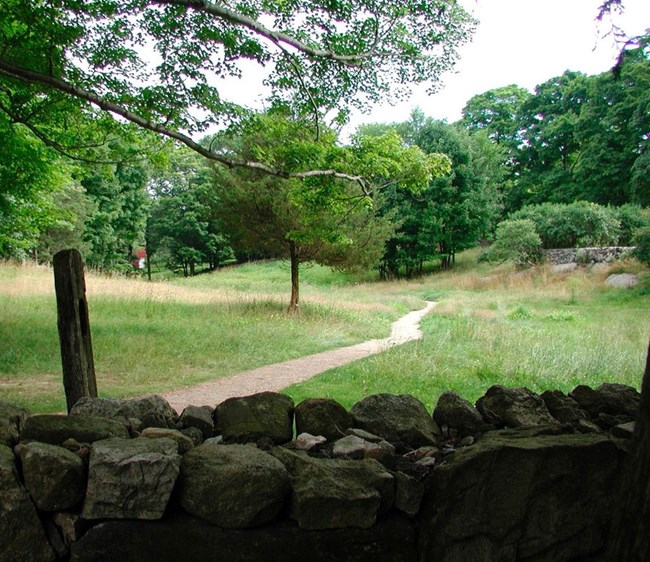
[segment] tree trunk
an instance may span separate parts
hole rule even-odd
[[[624,476],[619,511],[614,517],[609,536],[608,560],[612,562],[647,562],[650,558],[650,344],[649,344],[640,403],[627,467]]]
[[[148,281],[151,282],[152,280],[151,260],[151,258],[148,252],[147,253],[146,257],[147,275]]]
[[[87,396],[97,397],[97,390],[85,287],[82,258],[77,250],[64,250],[57,253],[53,260],[58,316],[58,327],[61,353],[64,387],[68,412],[80,398]]]
[[[295,241],[289,241],[291,272],[291,292],[290,303],[287,312],[292,314],[298,312],[299,298],[299,263],[298,250]]]

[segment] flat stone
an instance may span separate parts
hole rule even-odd
[[[4,445],[12,447],[16,444],[22,427],[26,419],[30,413],[25,409],[0,400],[0,445]]]
[[[277,447],[271,451],[283,463],[291,475],[292,488],[291,515],[301,529],[311,530],[336,529],[351,527],[370,528],[376,523],[378,515],[389,510],[394,503],[395,491],[394,477],[374,458],[355,461],[313,458],[301,453]]]
[[[314,435],[323,435],[328,441],[332,441],[345,435],[346,430],[354,425],[352,417],[342,405],[334,400],[313,398],[304,400],[296,406],[295,413],[296,429],[297,433],[301,433],[305,432]]]
[[[551,415],[541,397],[535,393],[525,388],[508,388],[498,385],[489,388],[485,395],[478,400],[476,404],[477,408],[487,422],[497,426],[515,428],[558,424],[557,420]]]
[[[149,438],[167,438],[172,440],[177,443],[178,449],[178,453],[182,455],[193,448],[195,445],[191,438],[183,434],[181,431],[172,429],[153,427],[149,427],[142,430],[141,436]]]
[[[62,447],[40,442],[31,442],[27,444],[16,446],[20,456],[25,485],[38,509],[42,511],[50,512],[65,510],[80,505],[84,498],[86,486],[86,468],[81,458],[77,455]]]
[[[73,439],[81,443],[92,443],[96,441],[111,438],[129,438],[129,432],[123,422],[103,417],[87,415],[81,416],[71,416],[47,414],[31,416],[27,418],[20,436],[20,441],[38,441],[55,445],[59,445],[69,439]]]
[[[388,514],[369,529],[354,528],[318,530],[305,532],[289,521],[251,529],[224,529],[189,516],[178,516],[158,522],[138,521],[109,521],[100,523],[91,529],[77,542],[72,545],[71,562],[127,561],[148,562],[168,562],[226,560],[230,562],[335,562],[414,562],[418,559],[416,549],[416,534],[413,523],[405,516]]]
[[[144,437],[133,439],[111,439],[95,442],[92,448],[89,467],[87,491],[83,509],[83,518],[88,519],[120,518],[137,519],[159,519],[163,515],[180,470],[180,457],[177,452],[178,446],[176,442],[168,438],[152,439]]]
[[[420,548],[421,559],[458,561],[465,560],[568,560],[587,559],[600,552],[610,523],[615,495],[611,493],[619,480],[621,454],[614,442],[602,435],[565,434],[553,435],[517,430],[488,432],[472,447],[461,449],[434,470],[429,489],[418,515],[422,530]]]
[[[606,281],[606,284],[611,287],[618,288],[627,288],[636,286],[639,283],[638,276],[634,274],[623,273],[619,274],[615,274],[609,275]]]
[[[350,435],[343,438],[339,439],[334,443],[332,452],[335,458],[350,459],[360,459],[364,458],[367,442],[356,436]]]
[[[621,424],[617,425],[611,428],[611,434],[615,437],[626,439],[630,439],[633,437],[635,429],[635,422],[627,422],[629,423]]]
[[[322,436],[315,436],[308,433],[300,433],[297,437],[293,444],[294,448],[298,450],[308,451],[326,443],[327,441],[326,437]]]
[[[293,439],[293,418],[294,404],[292,399],[288,396],[272,392],[265,392],[241,398],[229,398],[217,406],[214,413],[215,425],[227,443],[241,443],[256,442],[261,439],[268,439],[277,444],[287,443]]]
[[[164,398],[158,395],[152,395],[131,399],[119,399],[88,397],[81,398],[73,407],[70,412],[70,416],[85,416],[89,415],[105,417],[139,426],[138,430],[148,427],[174,428],[177,415],[175,411]],[[138,420],[138,424],[132,424],[131,420]]]
[[[440,435],[440,429],[426,409],[423,403],[414,397],[407,395],[376,394],[367,397],[354,404],[350,411],[356,426],[362,429],[378,435],[395,446],[399,450],[411,450],[425,445],[434,444]]]
[[[459,438],[470,435],[474,435],[482,432],[486,430],[488,426],[480,413],[475,406],[452,391],[446,391],[441,394],[433,413],[433,417],[439,426],[447,426],[456,430]]]
[[[0,445],[0,561],[4,562],[27,561],[39,561],[49,562],[55,560],[55,554],[47,540],[45,532],[29,494],[20,481],[13,452],[7,445]]]
[[[558,390],[546,391],[541,394],[542,399],[546,405],[551,415],[557,420],[562,423],[574,423],[581,419],[586,419],[586,414],[575,400]]]
[[[207,439],[213,436],[214,432],[214,425],[213,420],[214,408],[207,406],[194,406],[190,405],[185,408],[181,414],[179,422],[183,428],[194,427],[200,429],[203,435],[203,439]]]
[[[401,472],[397,472],[392,475],[394,475],[396,487],[395,498],[395,508],[410,516],[414,516],[418,513],[425,491],[425,487],[423,483],[412,477]]]
[[[244,528],[258,526],[272,521],[285,505],[290,489],[290,480],[288,472],[279,460],[251,445],[216,445],[205,443],[184,455],[181,467],[181,477],[179,483],[179,502],[186,511],[215,525],[225,528]]]

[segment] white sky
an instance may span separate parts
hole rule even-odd
[[[613,67],[618,51],[611,37],[603,37],[609,30],[611,22],[606,21],[599,25],[595,20],[601,0],[461,0],[461,4],[480,21],[472,41],[460,50],[460,59],[452,74],[446,75],[438,93],[429,97],[422,88],[415,92],[411,99],[396,106],[379,107],[368,115],[356,114],[351,123],[354,128],[361,123],[405,121],[413,108],[420,107],[427,116],[452,122],[459,119],[465,103],[473,96],[498,87],[515,84],[533,91],[535,86],[563,73],[567,70],[580,71],[589,75],[601,73]],[[650,0],[624,0],[625,10],[622,16],[615,16],[614,22],[625,30],[628,35],[638,35],[650,27]]]
[[[427,95],[425,86],[416,88],[409,100],[394,106],[384,104],[373,108],[367,113],[355,112],[343,133],[344,137],[364,123],[399,122],[407,120],[412,110],[418,106],[428,116],[453,122],[460,119],[463,107],[470,98],[494,88],[515,84],[533,91],[536,86],[569,70],[578,71],[591,75],[605,72],[614,65],[620,48],[608,34],[613,22],[624,30],[629,36],[640,35],[650,28],[650,0],[624,0],[625,12],[601,23],[596,21],[599,6],[604,0],[458,0],[479,22],[473,40],[459,49],[459,60],[452,72],[444,75],[435,95]],[[264,90],[262,83],[265,72],[255,65],[243,63],[243,78],[229,80],[220,84],[221,95],[248,107],[261,109]]]

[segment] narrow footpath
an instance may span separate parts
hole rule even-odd
[[[420,320],[435,307],[436,303],[427,301],[425,308],[409,313],[392,324],[391,333],[387,338],[367,341],[356,345],[331,350],[279,363],[258,368],[191,387],[175,390],[162,395],[179,414],[188,405],[207,405],[214,406],[229,398],[245,396],[265,391],[279,391],[293,384],[307,380],[330,369],[341,366],[371,355],[379,353],[391,347],[421,338]]]

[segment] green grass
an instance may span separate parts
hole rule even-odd
[[[422,300],[438,300],[439,306],[422,324],[424,338],[318,376],[286,390],[297,402],[308,397],[333,397],[348,407],[365,395],[381,392],[414,394],[432,409],[441,391],[454,390],[473,402],[493,384],[527,387],[539,392],[553,387],[567,392],[580,383],[595,386],[607,380],[639,387],[650,331],[650,277],[642,271],[643,285],[634,289],[611,289],[604,284],[607,272],[578,271],[556,274],[547,269],[519,274],[505,266],[495,268],[475,261],[476,251],[460,255],[455,269],[407,282],[381,283],[316,266],[302,268],[301,311],[298,316],[286,316],[290,275],[284,263],[268,262],[225,268],[216,273],[158,283],[88,275],[88,298],[99,391],[102,396],[124,397],[163,391],[209,380],[255,367],[388,335],[390,322],[405,312],[422,307]],[[48,269],[0,265],[0,398],[26,406],[35,412],[64,410],[52,275]]]
[[[246,289],[232,290],[232,277],[242,277],[240,272],[208,275],[192,280],[161,284],[119,278],[111,279],[87,276],[88,300],[97,379],[100,396],[122,397],[157,392],[194,384],[253,368],[387,335],[392,320],[399,315],[395,310],[376,304],[364,307],[352,302],[335,302],[329,296],[312,302],[306,298],[298,315],[288,316],[283,291],[270,291],[275,276],[280,284],[282,269],[278,263],[272,268],[264,264],[269,279],[263,287],[256,283],[256,293]],[[0,399],[23,405],[34,411],[62,411],[65,407],[61,378],[55,299],[51,285],[51,271],[41,268],[24,268],[0,265]]]
[[[568,392],[580,383],[595,387],[604,382],[619,382],[639,388],[650,332],[650,300],[646,288],[628,289],[610,289],[603,285],[604,274],[577,272],[572,275],[553,275],[546,269],[535,275],[520,275],[505,271],[495,273],[488,279],[476,272],[453,272],[428,278],[429,291],[441,296],[440,307],[422,321],[423,339],[329,372],[285,390],[296,402],[311,396],[331,397],[349,407],[365,395],[381,392],[414,394],[432,409],[440,394],[452,389],[473,402],[492,385],[499,384],[514,387],[524,386],[538,393],[552,388]]]

